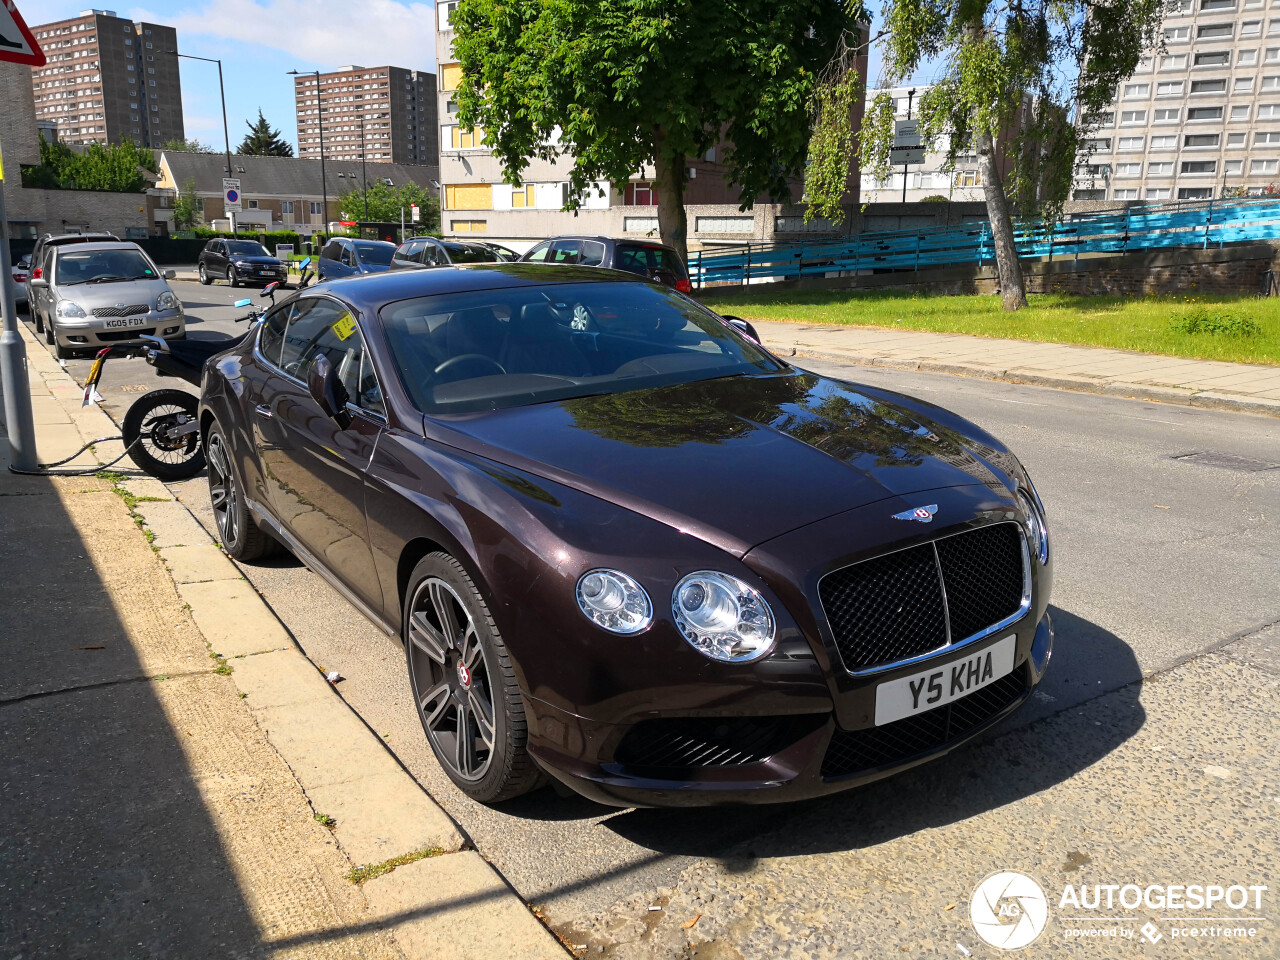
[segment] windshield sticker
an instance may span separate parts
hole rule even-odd
[[[339,318],[332,326],[333,331],[340,341],[344,341],[350,337],[356,330],[356,324],[353,317],[348,313]]]

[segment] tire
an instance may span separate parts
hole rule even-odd
[[[32,308],[30,311],[35,327],[37,334],[43,334],[45,326],[42,315],[38,309]]]
[[[199,282],[202,285],[210,285],[212,281],[208,275],[206,267],[204,263],[200,263],[198,268]]]
[[[525,793],[542,784],[543,776],[527,750],[528,731],[522,695],[507,649],[481,595],[463,567],[446,553],[432,553],[419,562],[411,575],[405,601],[402,631],[411,688],[422,726],[436,759],[453,782],[472,799],[483,804],[496,803]]]
[[[215,422],[207,435],[205,454],[208,466],[208,480],[213,510],[222,546],[225,552],[235,560],[249,561],[261,558],[274,552],[275,541],[255,523],[246,506],[243,491],[243,484],[236,471],[230,446],[221,427]]]
[[[193,422],[198,416],[198,398],[184,391],[175,389],[160,389],[140,398],[127,410],[122,426],[122,434],[131,460],[144,472],[166,482],[185,480],[195,476],[205,467],[205,455],[199,446],[199,433],[187,434],[177,442],[167,441],[163,434],[163,427],[179,417]]]
[[[53,319],[49,318],[44,325],[44,335],[46,344],[53,347],[55,343],[55,333]]]
[[[229,265],[227,268],[226,277],[227,281],[231,287],[235,288],[239,286],[240,284],[238,276],[234,266]]]

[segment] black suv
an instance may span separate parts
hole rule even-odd
[[[495,245],[483,242],[436,239],[432,237],[415,237],[407,240],[397,248],[391,263],[392,268],[420,268],[465,263],[490,262],[502,262],[507,259]]]
[[[198,270],[200,283],[207,285],[218,279],[225,279],[233,288],[243,283],[260,283],[283,282],[287,279],[288,267],[284,261],[272,256],[259,241],[245,239],[215,238],[208,241],[198,258]]]
[[[692,291],[687,270],[674,249],[659,243],[648,241],[621,240],[596,236],[564,236],[545,241],[534,246],[521,257],[521,262],[535,262],[602,267],[634,273],[686,293]]]

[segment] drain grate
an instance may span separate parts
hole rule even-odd
[[[1280,464],[1226,454],[1209,452],[1192,452],[1172,456],[1171,459],[1182,462],[1188,462],[1225,469],[1248,472],[1261,472],[1280,469]]]

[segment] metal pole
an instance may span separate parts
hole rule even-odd
[[[908,172],[908,164],[904,163],[904,181],[902,202],[906,204],[907,194]],[[914,97],[915,89],[910,89],[908,96],[908,112],[907,119],[910,120],[912,111],[912,102]],[[899,225],[901,227],[901,220]]]
[[[220,93],[224,125],[224,143],[228,177],[233,176],[229,139],[229,134],[221,59],[215,61],[218,67]],[[233,236],[237,235],[235,219],[231,217],[232,232]]]
[[[16,310],[11,287],[12,279],[8,224],[4,198],[3,160],[0,152],[0,279],[3,289],[0,295],[0,309],[3,313],[3,332],[0,336],[0,382],[3,386],[5,415],[10,445],[12,467],[22,470],[34,470],[37,466],[33,418],[27,368],[27,355],[24,341],[18,330]]]
[[[327,237],[328,222],[327,189],[327,181],[325,173],[323,130],[323,107],[320,87],[321,85],[320,72],[318,68],[314,73],[317,83],[317,97],[318,125],[320,145],[320,157],[322,181],[322,235]]]
[[[363,112],[360,117],[361,132],[362,138],[362,155],[361,159],[362,165],[362,179],[364,198],[364,219],[367,223],[369,219],[368,208],[368,197],[367,192],[369,188],[367,177],[366,159],[367,149],[364,118]]]

